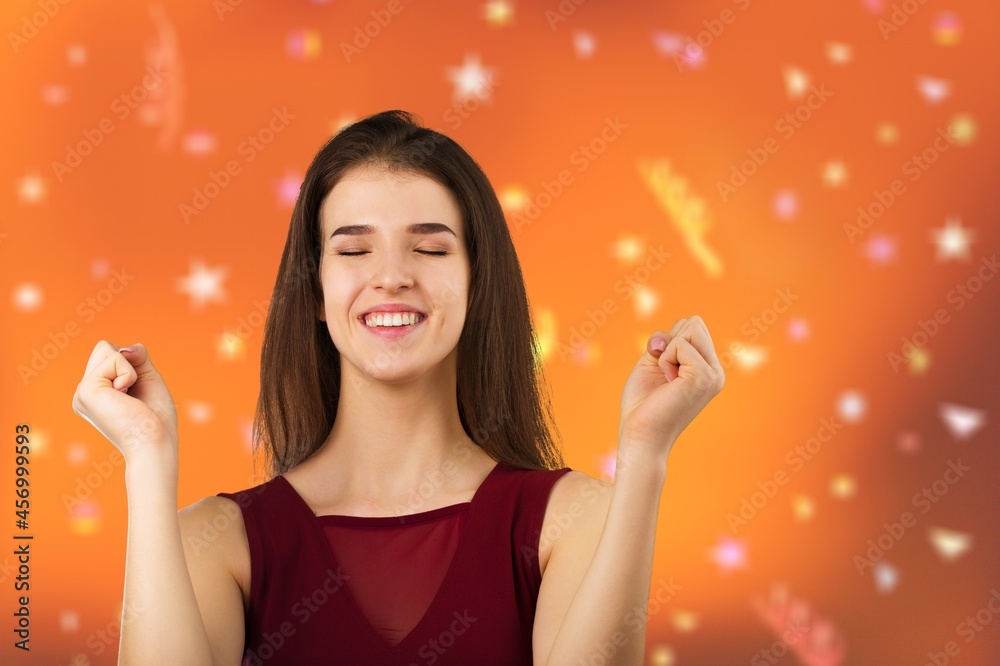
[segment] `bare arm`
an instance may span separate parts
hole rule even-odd
[[[210,643],[200,612],[183,550],[177,507],[177,472],[153,456],[127,462],[125,474],[128,497],[128,528],[123,609],[118,666],[151,666],[183,664],[194,666],[213,666]]]
[[[634,459],[626,464],[620,459],[613,487],[594,492],[596,480],[584,477],[568,492],[563,504],[574,502],[583,507],[572,525],[554,544],[539,593],[533,640],[535,666],[559,666],[590,662],[597,654],[606,665],[642,665],[645,648],[645,629],[651,579],[658,508],[666,471],[662,461],[646,462]]]

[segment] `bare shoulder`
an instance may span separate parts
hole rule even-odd
[[[613,488],[611,483],[595,478],[579,470],[570,470],[557,480],[553,486],[545,512],[539,544],[539,566],[543,574],[552,555],[561,543],[583,540],[592,541],[601,534],[607,515]]]
[[[244,606],[249,599],[250,567],[249,545],[240,506],[233,499],[217,496],[207,496],[178,511],[183,547],[189,558],[194,555],[206,556],[227,569],[238,584],[243,594]]]

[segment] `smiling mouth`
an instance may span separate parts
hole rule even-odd
[[[381,318],[384,323],[378,324],[379,318],[376,316],[371,318],[374,325],[368,324],[369,315],[363,315],[358,318],[365,327],[371,329],[403,329],[417,325],[426,319],[427,315],[416,313],[416,318],[409,324],[409,317],[403,318],[400,314],[399,323],[396,323],[396,318],[392,316],[399,313],[386,313]]]

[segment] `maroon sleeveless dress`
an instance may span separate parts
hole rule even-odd
[[[397,517],[317,516],[282,475],[237,493],[217,493],[238,503],[241,509],[250,549],[251,581],[242,666],[305,666],[315,664],[476,666],[532,664],[532,627],[541,577],[538,554],[542,523],[553,484],[572,468],[527,470],[498,463],[478,488],[471,501]]]

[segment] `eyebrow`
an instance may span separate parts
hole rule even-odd
[[[415,223],[406,227],[406,231],[410,234],[421,235],[429,235],[437,233],[446,232],[457,237],[453,230],[446,225],[439,223]],[[375,233],[375,227],[371,225],[349,225],[347,226],[342,226],[333,231],[331,238],[337,235],[367,235]]]

